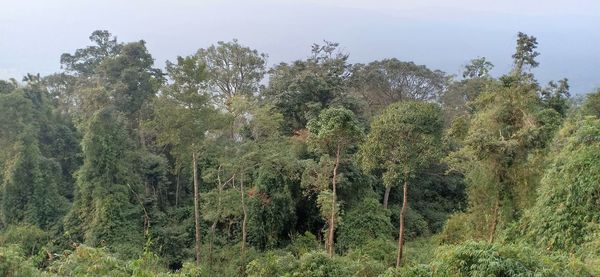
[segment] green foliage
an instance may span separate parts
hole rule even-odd
[[[565,78],[558,81],[558,83],[551,81],[547,84],[549,85],[541,91],[541,98],[545,106],[554,110],[564,117],[566,114],[569,107],[568,104],[568,98],[570,97],[568,79]]]
[[[485,78],[489,77],[489,71],[493,68],[493,64],[484,57],[478,57],[477,59],[472,59],[468,65],[466,65],[463,74],[463,78]]]
[[[325,45],[314,44],[312,48],[312,56],[305,60],[299,60],[290,64],[284,63],[277,64],[270,70],[269,83],[263,95],[278,108],[285,118],[285,131],[289,133],[305,128],[307,122],[318,115],[320,111],[334,104],[346,104],[343,93],[346,86],[348,66],[347,60],[349,56],[339,51],[337,43],[325,42]]]
[[[310,133],[308,140],[309,144],[315,151],[333,156],[341,150],[343,154],[350,147],[357,143],[362,139],[363,133],[362,129],[353,112],[343,107],[333,107],[322,111],[318,117],[308,122],[307,127]]]
[[[218,97],[230,111],[233,97],[238,96],[250,96],[258,90],[259,83],[265,74],[265,67],[267,55],[258,51],[242,45],[235,39],[230,42],[219,41],[217,45],[213,45],[205,49],[199,49],[195,56],[206,66],[208,81],[212,91],[216,92]]]
[[[249,234],[249,242],[259,249],[263,249],[280,245],[293,230],[296,219],[295,203],[293,198],[292,191],[294,184],[297,186],[297,180],[289,179],[281,165],[273,164],[265,164],[258,169],[256,173],[255,186],[253,190],[249,204],[249,222],[248,226]]]
[[[462,143],[463,147],[449,155],[447,159],[453,168],[464,174],[468,185],[469,210],[466,214],[474,228],[470,233],[473,239],[493,238],[496,226],[501,229],[513,220],[519,217],[524,210],[532,205],[534,196],[531,192],[537,188],[543,160],[539,159],[563,119],[557,111],[544,107],[537,92],[538,86],[529,80],[516,76],[504,76],[501,84],[488,88],[489,90],[480,95],[473,104],[477,111],[469,120],[469,130]]]
[[[362,146],[359,154],[362,167],[368,172],[376,170],[383,170],[383,181],[386,187],[391,187],[409,177],[413,177],[419,170],[428,165],[439,155],[442,127],[441,110],[437,105],[423,102],[403,102],[390,105],[378,116],[371,122],[371,130],[366,140]]]
[[[396,102],[409,101],[425,101],[437,99],[443,94],[448,81],[448,76],[443,72],[439,70],[432,70],[423,65],[418,65],[413,62],[404,62],[394,58],[377,61],[373,61],[365,65],[361,64],[356,64],[351,67],[351,75],[349,79],[351,95],[356,98],[362,105],[364,113],[367,117],[375,116],[389,105]]]
[[[594,93],[588,94],[586,100],[583,105],[582,110],[583,113],[587,115],[592,115],[598,117],[596,118],[600,118],[600,89]]]
[[[312,233],[308,232],[303,233],[305,234],[293,236],[291,244],[286,248],[290,251],[296,256],[300,256],[306,253],[313,251],[319,250],[320,248],[319,242],[318,242],[316,237]]]
[[[123,118],[114,109],[106,109],[95,114],[88,126],[82,142],[84,157],[84,164],[77,174],[77,182],[78,188],[73,207],[65,221],[65,228],[69,237],[77,242],[82,242],[94,246],[107,246],[111,249],[128,256],[132,256],[139,252],[143,243],[142,222],[142,210],[135,196],[139,193],[140,175],[130,167],[136,160],[136,154],[133,150],[132,143],[127,132]]]
[[[299,266],[295,271],[293,276],[308,277],[322,277],[329,276],[333,277],[350,276],[355,272],[355,268],[351,268],[350,262],[342,258],[329,258],[325,252],[310,252],[301,256],[299,260]]]
[[[46,244],[50,238],[49,238],[48,234],[43,231],[39,227],[30,225],[24,225],[14,226],[15,225],[6,227],[0,234],[0,245],[19,245],[22,250],[22,253],[29,257],[38,254],[40,251]]]
[[[518,35],[515,52],[512,57],[514,61],[514,72],[517,74],[521,74],[525,66],[533,68],[537,67],[539,64],[535,59],[540,53],[534,50],[537,48],[537,40],[535,37],[519,32]]]
[[[441,242],[448,244],[457,244],[468,240],[473,237],[472,231],[476,229],[476,227],[470,217],[471,215],[467,214],[460,212],[462,213],[456,213],[450,216],[447,221],[441,234]]]
[[[434,276],[593,276],[592,272],[583,265],[582,263],[563,255],[547,255],[534,248],[523,245],[501,245],[476,242],[466,242],[466,243],[455,247],[445,248],[437,255],[438,262],[433,263]]]
[[[16,144],[16,155],[8,162],[4,177],[1,195],[2,211],[2,221],[5,225],[22,223],[35,225],[45,229],[57,223],[66,211],[67,204],[64,198],[59,194],[58,187],[58,183],[59,177],[55,174],[60,171],[60,167],[56,162],[42,157],[34,136],[30,132],[29,135],[24,136],[23,140]]]
[[[39,276],[40,272],[36,269],[31,261],[26,259],[18,245],[3,245],[4,246],[0,246],[0,276],[28,277]]]
[[[355,253],[368,256],[374,260],[379,262],[383,265],[387,266],[391,266],[395,265],[396,254],[397,248],[397,241],[391,239],[379,238],[377,239],[369,240],[359,248],[350,250],[348,256],[352,256]]]
[[[430,230],[427,222],[423,216],[419,212],[415,211],[413,207],[407,207],[405,218],[405,226],[404,233],[405,239],[409,240],[421,236],[425,236],[430,234]],[[397,205],[392,205],[388,208],[391,212],[392,225],[399,226],[399,221],[401,206]]]
[[[350,249],[355,249],[363,247],[372,240],[380,239],[391,239],[393,232],[393,227],[390,221],[389,211],[384,209],[376,199],[370,198],[365,198],[362,202],[346,213],[339,227],[338,232],[337,244],[339,251],[344,252]],[[408,226],[415,226],[411,224]]]
[[[282,276],[293,276],[292,273],[298,266],[299,260],[289,252],[277,251],[270,251],[265,253],[258,259],[254,260],[248,264],[246,271],[249,277],[259,277]]]
[[[414,63],[391,58],[351,66],[337,43],[314,44],[308,59],[273,65],[265,85],[261,82],[267,73],[266,55],[232,40],[200,49],[197,53],[166,64],[167,79],[155,64],[143,40],[123,44],[107,31],[96,31],[89,37],[93,44],[60,57],[63,71],[46,77],[28,73],[21,84],[15,80],[0,81],[0,276],[449,276],[600,276],[600,185],[600,92],[590,95],[579,111],[569,110],[569,85],[565,79],[541,87],[528,69],[537,66],[536,38],[519,32],[513,71],[497,80],[489,75],[492,65],[484,58],[473,59],[466,68],[462,80]],[[394,268],[398,242],[394,227],[399,225],[401,201],[407,200],[403,268]],[[393,188],[402,184],[408,188],[408,196]],[[198,221],[200,238],[194,238]],[[200,249],[196,264],[195,245]],[[193,208],[198,199],[199,211]]]
[[[580,118],[576,117],[568,122],[561,131],[556,143],[556,152],[546,170],[540,186],[536,203],[531,209],[523,220],[526,229],[525,233],[530,240],[543,248],[572,251],[590,238],[593,234],[599,230],[600,210],[598,206],[598,196],[600,192],[600,139],[600,120],[593,117]]]
[[[432,271],[430,267],[426,265],[414,265],[416,266],[411,266],[396,268],[391,267],[386,270],[380,277],[429,277],[433,276]]]
[[[64,252],[60,258],[49,266],[48,272],[49,272],[62,276],[131,276],[131,271],[128,270],[126,263],[111,255],[102,249],[88,247],[82,244],[73,251]]]

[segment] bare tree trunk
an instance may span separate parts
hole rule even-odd
[[[488,241],[489,243],[493,243],[496,228],[498,223],[499,211],[499,203],[500,199],[498,198],[495,203],[495,205],[493,211],[493,218],[491,223],[490,226],[488,237]]]
[[[241,201],[243,212],[242,233],[241,254],[242,268],[242,272],[245,277],[245,265],[244,267],[245,259],[245,248],[247,236],[247,217],[248,217],[246,204],[245,203],[245,194],[244,187],[243,176],[239,178],[241,179],[240,180]]]
[[[399,232],[398,249],[396,263],[396,268],[399,268],[401,265],[402,256],[403,252],[403,247],[404,243],[403,239],[404,235],[404,220],[406,211],[407,203],[407,199],[408,183],[406,177],[405,178],[403,189],[403,202],[400,215],[400,223]]]
[[[195,224],[195,249],[196,265],[199,266],[200,264],[200,249],[201,245],[200,236],[200,223],[199,200],[198,184],[197,165],[197,158],[195,150],[192,154],[193,177],[194,193],[194,202]]]
[[[336,198],[337,172],[339,164],[340,152],[340,146],[338,146],[336,152],[336,156],[335,165],[333,170],[332,189],[332,205],[331,212],[330,225],[328,237],[328,248],[329,256],[333,258],[335,248],[334,247],[334,236],[335,228],[336,206]]]
[[[383,202],[383,208],[386,209],[388,208],[388,204],[389,196],[391,188],[391,186],[386,186],[385,189],[384,197]]]

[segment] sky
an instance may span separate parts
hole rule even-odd
[[[0,0],[0,80],[12,77],[20,80],[25,73],[49,74],[60,71],[60,54],[67,52],[71,53],[90,44],[88,37],[96,29],[110,30],[122,42],[145,40],[158,68],[164,67],[165,61],[192,54],[199,48],[204,48],[219,41],[229,41],[236,38],[243,44],[268,54],[269,65],[306,58],[309,54],[311,45],[326,40],[340,43],[343,50],[349,54],[351,63],[367,63],[374,60],[394,57],[404,61],[410,61],[460,76],[463,66],[475,57],[485,57],[495,65],[494,76],[509,71],[517,33],[521,31],[537,37],[540,66],[534,72],[540,82],[569,78],[573,94],[589,93],[600,87],[600,0],[462,0],[458,1],[440,0],[300,0],[296,1],[276,0],[168,0]]]

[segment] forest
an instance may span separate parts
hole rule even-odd
[[[61,71],[52,75],[28,74],[21,80],[0,80],[0,276],[394,276],[600,276],[600,90],[584,95],[571,95],[567,78],[540,84],[531,70],[539,66],[536,37],[522,33],[515,34],[512,69],[498,77],[491,74],[493,64],[484,57],[473,57],[460,77],[394,57],[354,65],[338,43],[323,41],[306,48],[306,58],[290,62],[268,62],[268,55],[236,40],[218,42],[157,66],[144,40],[123,42],[105,29],[92,32],[88,46],[67,50],[60,58]]]

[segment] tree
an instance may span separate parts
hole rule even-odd
[[[75,242],[82,242],[92,246],[107,246],[111,249],[130,257],[141,252],[143,241],[142,224],[143,212],[136,199],[142,192],[141,174],[139,168],[132,167],[138,160],[139,156],[127,131],[125,117],[113,108],[106,108],[95,113],[88,123],[82,143],[83,153],[83,164],[76,174],[77,178],[77,188],[72,209],[65,219],[65,228],[68,235]]]
[[[557,112],[562,116],[565,117],[569,106],[567,102],[570,96],[568,80],[567,78],[563,78],[557,82],[551,81],[548,83],[547,87],[541,90],[541,94],[540,96],[543,103],[546,107],[553,109]]]
[[[7,81],[5,80],[0,80],[0,94],[8,94],[12,92],[18,88],[18,84],[16,80],[17,79],[12,78],[11,79]]]
[[[442,130],[441,110],[437,105],[423,102],[401,102],[390,105],[378,116],[374,118],[371,124],[371,131],[360,148],[359,157],[363,169],[368,172],[379,170],[383,171],[383,179],[386,186],[386,192],[384,198],[384,208],[386,208],[390,189],[396,182],[403,182],[403,202],[400,217],[400,226],[396,267],[400,266],[402,257],[404,229],[404,218],[407,207],[409,180],[414,177],[417,172],[427,166],[439,156]]]
[[[108,95],[109,103],[113,105],[130,120],[130,130],[137,130],[139,142],[142,146],[145,146],[145,136],[142,123],[145,119],[143,109],[149,106],[150,102],[157,92],[163,80],[163,75],[160,70],[152,67],[154,62],[152,57],[147,50],[144,40],[130,43],[122,45],[118,54],[113,57],[109,57],[103,60],[96,72],[101,80],[104,89]]]
[[[177,58],[177,63],[167,63],[167,71],[173,82],[170,86],[164,87],[163,94],[158,97],[154,104],[155,117],[151,124],[158,134],[157,141],[159,145],[171,146],[172,153],[180,164],[186,161],[190,162],[193,184],[195,231],[195,248],[196,264],[200,264],[200,250],[201,246],[200,233],[199,175],[198,170],[198,156],[203,147],[205,135],[217,125],[217,113],[209,103],[210,98],[204,89],[206,80],[206,73],[204,64],[195,56]]]
[[[514,65],[513,73],[516,75],[521,75],[525,67],[536,68],[539,64],[535,59],[540,53],[534,50],[537,48],[537,39],[534,37],[521,32],[519,32],[517,36],[516,50],[512,57]]]
[[[144,120],[142,110],[147,107],[157,92],[164,79],[161,71],[153,66],[154,60],[149,53],[143,40],[124,44],[119,42],[107,31],[95,31],[90,38],[96,45],[76,50],[74,54],[65,53],[61,57],[61,62],[68,75],[76,77],[76,82],[65,76],[48,80],[54,85],[63,83],[64,88],[58,87],[58,91],[66,90],[63,101],[67,106],[73,101],[79,105],[78,114],[80,123],[85,124],[94,112],[109,106],[114,106],[128,118],[128,129],[132,132],[136,130],[139,138],[139,142],[142,146],[146,143],[142,124]],[[77,95],[73,97],[69,96],[68,90],[74,84]]]
[[[327,242],[328,254],[332,257],[334,253],[334,235],[337,211],[336,206],[336,194],[338,179],[338,169],[340,164],[340,160],[344,159],[349,150],[357,144],[362,139],[363,131],[359,123],[352,112],[349,109],[333,107],[322,111],[317,118],[309,121],[308,126],[309,134],[308,141],[313,150],[321,154],[331,156],[334,160],[331,180],[332,186],[331,194],[329,223]]]
[[[470,104],[475,111],[469,119],[468,131],[464,138],[462,148],[450,154],[447,159],[453,168],[464,175],[469,185],[469,208],[467,215],[472,226],[471,234],[473,239],[485,239],[490,243],[494,241],[498,229],[506,227],[511,221],[519,218],[523,211],[534,203],[535,197],[531,192],[537,188],[543,163],[543,151],[562,122],[562,116],[553,108],[546,106],[541,98],[540,88],[531,74],[522,74],[523,65],[536,66],[534,58],[539,54],[533,51],[537,44],[534,38],[520,33],[515,54],[515,67],[509,75],[502,76],[497,83],[492,83]],[[450,220],[465,220],[458,217]]]
[[[269,72],[269,83],[263,94],[267,100],[275,105],[283,115],[285,120],[285,131],[290,134],[305,128],[308,121],[313,118],[318,116],[321,110],[325,109],[335,104],[339,104],[349,107],[353,107],[345,97],[344,93],[349,75],[348,55],[338,51],[339,44],[326,41],[324,45],[314,44],[312,48],[311,57],[305,60],[297,60],[290,64],[282,63],[274,66]]]
[[[35,135],[30,128],[15,146],[16,155],[7,161],[7,165],[0,195],[2,206],[1,212],[3,225],[31,224],[46,230],[58,223],[66,211],[67,205],[66,199],[60,194],[58,188],[60,177],[60,165],[53,161],[42,156],[38,147]]]
[[[117,38],[111,35],[111,33],[106,30],[96,30],[91,34],[89,38],[95,45],[76,50],[74,54],[65,53],[61,55],[60,61],[63,68],[69,73],[88,78],[95,73],[96,69],[105,58],[116,55],[120,50],[122,44],[117,42]]]
[[[365,113],[371,117],[390,104],[400,101],[421,101],[438,99],[443,93],[447,84],[448,78],[444,72],[437,70],[431,70],[423,65],[418,65],[412,62],[404,62],[392,58],[379,61],[375,61],[365,65],[361,64],[357,64],[352,67],[352,73],[350,79],[350,93],[364,103],[366,109]]]
[[[598,89],[595,93],[591,93],[587,95],[586,101],[584,103],[582,107],[582,112],[587,115],[591,115],[600,118],[600,89]]]
[[[235,39],[230,42],[219,41],[216,46],[213,45],[205,49],[199,49],[196,55],[198,59],[206,65],[208,84],[219,100],[218,104],[224,104],[225,108],[230,112],[233,97],[241,95],[247,96],[251,96],[257,92],[259,87],[259,83],[266,72],[265,67],[267,55],[258,51],[242,45]]]
[[[600,184],[598,180],[600,176],[600,158],[598,154],[600,150],[600,119],[590,116],[582,116],[577,114],[567,120],[563,128],[559,131],[550,155],[550,162],[544,172],[535,205],[528,210],[520,223],[521,234],[530,241],[543,249],[564,250],[573,253],[580,247],[590,243],[596,250],[598,241],[600,230],[597,220],[600,216],[597,196],[600,192]]]
[[[48,98],[47,93],[40,84],[40,78],[33,78],[23,87],[16,88],[9,94],[0,94],[0,123],[3,127],[0,131],[0,165],[0,187],[4,190],[2,204],[3,208],[4,224],[33,224],[45,230],[55,226],[60,220],[66,211],[67,205],[65,197],[72,196],[72,181],[69,177],[72,168],[77,166],[77,162],[70,159],[78,152],[77,143],[71,131],[60,119],[52,116],[52,106]]]
[[[494,66],[491,62],[487,61],[485,57],[480,57],[471,60],[469,64],[465,66],[463,73],[463,78],[467,78],[471,79],[476,78],[485,78],[489,77],[489,72]]]

